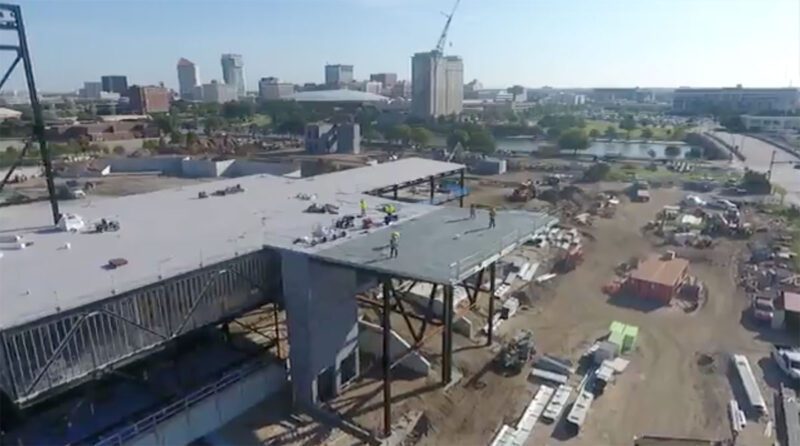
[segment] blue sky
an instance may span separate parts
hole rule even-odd
[[[39,89],[47,91],[77,90],[84,80],[98,80],[101,74],[127,74],[131,83],[158,83],[177,87],[175,64],[180,56],[198,63],[202,82],[221,77],[219,58],[224,51],[243,54],[248,89],[255,89],[258,78],[272,75],[294,83],[322,81],[324,63],[346,63],[355,65],[355,77],[363,79],[373,72],[397,72],[401,78],[409,78],[411,54],[434,47],[444,22],[441,12],[452,8],[452,0],[49,0],[26,0],[22,3]],[[451,28],[447,52],[464,57],[465,80],[477,78],[487,86],[503,87],[516,82],[530,87],[653,86],[719,86],[723,85],[770,86],[800,85],[800,0],[462,0]],[[21,89],[25,82],[17,75],[8,87]]]

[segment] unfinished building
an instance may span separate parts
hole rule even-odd
[[[475,220],[467,218],[467,211],[457,207],[437,207],[436,183],[447,177],[459,177],[463,190],[463,165],[414,158],[302,179],[258,175],[139,195],[62,205],[62,214],[71,216],[70,232],[46,225],[49,209],[44,202],[0,209],[0,307],[0,387],[7,416],[3,429],[14,444],[72,443],[113,444],[186,444],[212,431],[235,416],[289,384],[295,406],[312,407],[340,391],[359,376],[358,294],[380,287],[383,296],[371,303],[382,308],[383,365],[386,430],[391,423],[391,370],[406,352],[390,355],[390,311],[403,311],[396,287],[397,279],[432,284],[431,300],[440,286],[442,301],[442,382],[451,381],[453,298],[455,287],[464,287],[471,303],[477,298],[485,270],[493,275],[495,261],[556,223],[554,218],[534,212],[498,212],[496,227],[488,228],[488,214],[482,211]],[[283,355],[248,354],[204,338],[201,345],[175,360],[175,344],[209,330],[225,332],[243,313],[268,305],[284,313],[288,329],[289,363]],[[171,386],[180,389],[162,398],[145,399],[132,383],[154,387],[163,368],[128,371],[124,368],[160,354],[169,359],[171,370],[190,369],[193,381]],[[111,381],[112,397],[81,404],[90,392],[82,387],[101,379]],[[430,184],[429,196],[403,202],[394,201],[401,189]],[[58,404],[71,408],[65,422],[63,413],[24,418]],[[388,256],[390,233],[400,233],[399,255]],[[386,204],[396,207],[398,220],[384,225]],[[370,206],[361,217],[362,199]],[[124,406],[113,400],[129,398]]]

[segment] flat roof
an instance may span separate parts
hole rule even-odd
[[[557,219],[546,214],[520,211],[501,211],[497,213],[495,228],[489,228],[488,211],[479,210],[475,219],[469,219],[469,210],[455,207],[442,207],[371,233],[364,237],[354,238],[326,249],[311,253],[312,257],[369,271],[442,284],[454,284],[470,276],[491,258],[506,254],[514,246],[531,238],[537,232],[557,223]],[[389,243],[390,233],[399,232],[398,254],[396,258],[389,258]]]
[[[631,277],[638,280],[670,286],[675,286],[689,266],[689,261],[681,258],[675,258],[671,260],[663,260],[660,255],[652,255],[638,265],[637,269],[632,272]]]
[[[800,293],[786,292],[783,293],[784,305],[784,309],[787,311],[800,313]]]
[[[372,93],[355,90],[341,89],[327,90],[307,91],[295,93],[287,96],[286,99],[290,100],[294,100],[298,102],[360,102],[388,102],[390,98],[380,95]]]
[[[32,246],[19,250],[14,243],[0,243],[0,329],[8,328],[110,297],[194,270],[201,266],[224,261],[261,249],[265,246],[304,252],[312,252],[364,235],[362,231],[350,231],[346,238],[312,247],[293,243],[299,237],[310,236],[316,226],[331,226],[342,214],[358,214],[360,199],[365,198],[375,219],[383,216],[374,208],[389,200],[362,194],[366,191],[462,168],[461,165],[417,158],[408,159],[301,179],[291,179],[269,175],[243,177],[115,198],[91,197],[87,199],[60,202],[61,212],[79,215],[90,226],[102,218],[120,221],[121,231],[106,233],[71,233],[52,230],[49,202],[42,202],[0,208],[0,236],[18,235]],[[397,203],[401,219],[413,218],[438,209],[427,204]],[[315,202],[321,204],[329,203],[340,207],[340,215],[308,213],[302,211]],[[245,192],[198,199],[198,193],[204,191],[208,193],[238,184],[244,188]],[[110,270],[103,267],[113,258],[125,258],[129,264]],[[316,195],[316,200],[310,202],[296,197],[300,193]]]

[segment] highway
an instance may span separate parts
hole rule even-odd
[[[787,190],[786,202],[800,206],[800,169],[794,169],[793,162],[800,162],[800,158],[794,156],[773,145],[751,137],[723,132],[711,132],[725,141],[740,146],[741,152],[748,158],[743,162],[734,162],[738,165],[762,172],[768,171],[772,152],[776,151],[775,159],[776,163],[773,168],[772,181]]]

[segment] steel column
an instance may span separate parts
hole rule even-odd
[[[490,266],[490,284],[488,314],[487,345],[490,346],[493,341],[493,323],[494,309],[495,293],[496,271],[496,264],[494,261]]]
[[[398,195],[399,189],[398,185],[395,184],[393,188],[393,199],[396,200],[398,199]]]
[[[448,285],[444,287],[443,311],[444,327],[442,337],[442,382],[445,386],[452,381],[452,333],[453,311],[453,285]]]
[[[390,303],[391,293],[391,279],[387,277],[383,281],[383,290],[382,333],[383,337],[382,356],[383,384],[384,435],[387,439],[391,434],[391,371],[390,340],[391,326],[390,315],[391,307]]]
[[[33,133],[38,141],[41,155],[44,166],[46,182],[52,211],[54,224],[57,224],[60,216],[53,176],[53,172],[49,149],[47,147],[42,109],[39,100],[34,78],[21,10],[17,5],[14,10],[16,17],[16,21],[19,43],[19,53],[22,58],[24,67],[33,115]]]
[[[463,208],[464,206],[464,198],[465,176],[465,170],[461,168],[459,179],[460,189],[459,206]]]
[[[429,179],[430,191],[429,193],[430,197],[430,204],[434,204],[435,184],[435,180],[433,176],[432,175]]]

